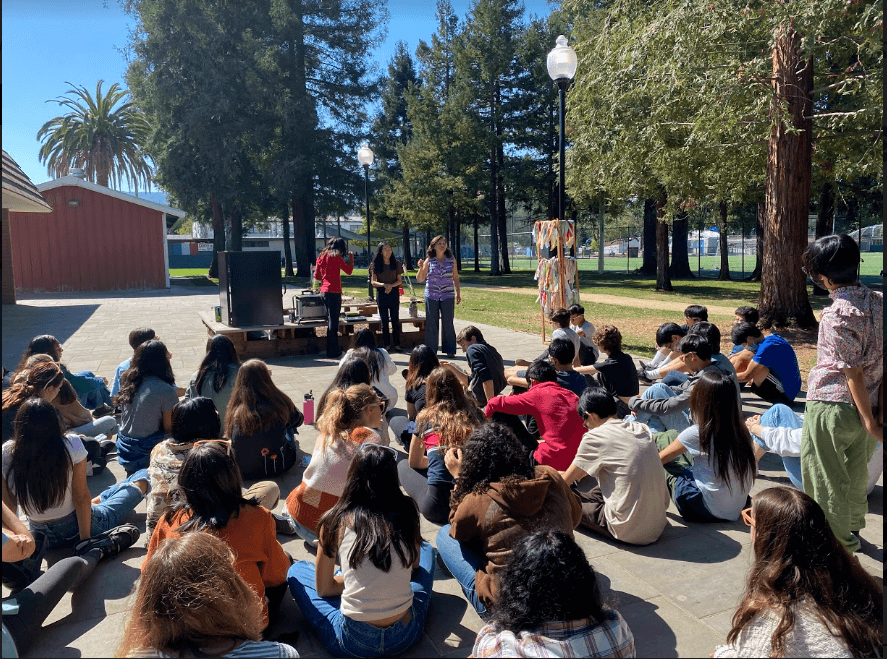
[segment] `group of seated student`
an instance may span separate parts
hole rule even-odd
[[[585,310],[583,306],[579,304],[574,304],[569,308],[570,324],[569,328],[577,334],[580,340],[579,355],[579,365],[584,366],[593,365],[599,356],[599,350],[592,339],[595,333],[595,327],[585,316]]]
[[[744,370],[736,373],[740,384],[748,384],[751,392],[767,402],[790,405],[801,389],[801,375],[795,351],[784,338],[775,333],[765,336],[755,324],[744,322],[733,326],[731,333],[733,344],[743,346],[744,351],[751,354],[750,360],[746,362]]]

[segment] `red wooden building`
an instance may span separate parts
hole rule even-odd
[[[67,176],[36,186],[53,210],[49,214],[24,216],[10,211],[10,229],[13,254],[13,271],[16,290],[36,291],[89,291],[163,288],[169,286],[167,243],[167,216],[183,217],[183,211],[92,183],[78,176]]]

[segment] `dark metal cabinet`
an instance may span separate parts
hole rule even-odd
[[[282,283],[279,251],[262,251],[218,252],[219,274],[219,288],[222,322],[230,326],[241,327],[271,325],[280,325],[283,319],[282,290]]]

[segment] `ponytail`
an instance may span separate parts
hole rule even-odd
[[[365,384],[357,384],[343,391],[338,389],[329,392],[326,398],[324,410],[317,422],[317,427],[322,439],[324,450],[337,438],[347,440],[349,431],[359,423],[363,411],[372,404],[379,404],[379,399],[372,387]]]

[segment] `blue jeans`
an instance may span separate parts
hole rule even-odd
[[[123,481],[112,486],[100,494],[101,502],[92,505],[90,533],[93,537],[120,525],[141,501],[144,497],[141,491],[134,483],[140,480],[145,481],[150,488],[150,481],[147,470],[143,469],[136,472]],[[49,549],[63,548],[73,546],[79,540],[79,528],[75,511],[63,518],[49,522],[41,522],[29,521],[30,531],[45,534]]]
[[[662,379],[661,383],[670,386],[674,386],[682,384],[687,381],[688,375],[680,371],[669,371]]]
[[[646,424],[655,433],[670,430],[676,430],[680,433],[692,425],[687,411],[679,411],[664,415],[655,415],[645,412],[639,412],[626,417],[625,421],[635,421]],[[677,395],[668,385],[657,383],[649,387],[641,396],[642,400],[673,398]]]
[[[437,354],[439,343],[439,332],[442,331],[442,351],[447,354],[456,354],[456,336],[454,325],[455,297],[438,301],[425,297],[426,311],[425,344]]]
[[[130,437],[118,431],[116,442],[118,457],[118,462],[125,470],[128,475],[148,467],[150,460],[150,455],[153,448],[166,437],[166,432],[161,430],[144,438],[136,438]]]
[[[803,420],[787,406],[783,404],[774,404],[766,413],[761,416],[760,425],[764,427],[773,428],[785,427],[796,429],[803,427]],[[797,490],[803,491],[800,456],[781,456],[787,476]],[[769,452],[773,452],[761,438],[753,435],[753,441]]]
[[[436,539],[437,549],[444,563],[452,575],[459,583],[467,599],[479,614],[487,614],[487,609],[477,595],[475,584],[476,574],[478,570],[483,568],[485,557],[480,556],[464,544],[450,536],[451,524],[445,524],[439,531]]]
[[[342,614],[340,609],[341,597],[322,598],[315,589],[315,565],[306,561],[295,562],[289,569],[287,579],[292,593],[301,611],[318,634],[326,649],[335,656],[374,657],[393,655],[405,652],[422,637],[432,588],[435,552],[429,543],[423,541],[420,552],[420,565],[412,572],[411,587],[414,594],[408,623],[397,622],[387,628],[380,628],[364,622],[355,621]]]

